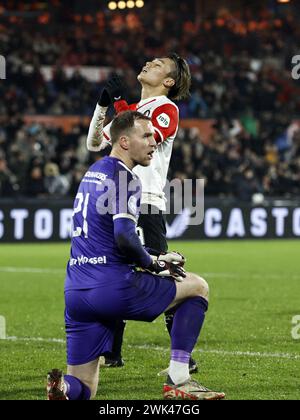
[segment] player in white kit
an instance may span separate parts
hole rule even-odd
[[[104,120],[108,106],[113,103],[117,113],[128,110],[138,111],[151,118],[155,131],[155,137],[158,147],[154,155],[151,165],[147,168],[139,166],[133,170],[141,179],[143,189],[141,203],[142,209],[138,224],[141,240],[146,247],[161,253],[168,250],[165,218],[163,213],[166,209],[166,200],[164,192],[174,141],[178,130],[179,120],[179,109],[173,101],[188,98],[191,82],[190,68],[185,60],[173,53],[166,57],[158,58],[146,63],[138,77],[140,83],[142,87],[141,100],[136,104],[128,105],[124,98],[123,87],[118,77],[113,77],[105,86],[95,110],[90,126],[87,141],[87,146],[90,151],[98,152],[110,145],[110,123],[104,128]],[[119,324],[116,333],[112,353],[104,355],[103,365],[117,367],[123,365],[121,350],[125,322]],[[165,314],[168,331],[171,332],[173,321],[173,313]],[[198,367],[191,357],[190,364],[190,373],[196,372]]]

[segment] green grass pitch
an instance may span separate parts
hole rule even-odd
[[[299,399],[300,395],[300,341],[292,338],[292,318],[300,313],[300,241],[226,242],[199,242],[171,243],[170,248],[180,251],[188,257],[187,269],[203,275],[209,282],[211,290],[211,302],[205,325],[194,355],[199,364],[200,372],[194,377],[208,387],[226,392],[228,399]],[[48,370],[55,367],[65,369],[65,346],[64,341],[63,294],[64,272],[69,252],[69,245],[59,244],[27,245],[0,245],[0,314],[6,318],[8,339],[0,341],[0,399],[45,399],[45,378]],[[103,400],[148,399],[161,399],[163,379],[158,377],[157,372],[168,366],[169,352],[169,341],[162,317],[152,324],[129,322],[126,330],[123,356],[127,364],[121,369],[103,369],[100,373],[100,381],[97,399]]]

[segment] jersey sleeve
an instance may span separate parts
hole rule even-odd
[[[152,117],[152,123],[154,127],[155,133],[155,139],[157,143],[161,143],[166,140],[166,139],[175,135],[177,131],[179,122],[179,113],[178,109],[175,105],[169,104],[165,104],[160,106],[153,112]]]
[[[129,219],[137,223],[139,215],[142,188],[140,180],[135,176],[134,176],[127,170],[121,170],[116,172],[114,179],[116,190],[116,195],[114,208],[113,213],[113,220],[121,219],[122,218]]]
[[[114,237],[117,245],[120,250],[128,259],[128,261],[132,262],[143,268],[147,268],[152,262],[152,258],[142,245],[136,230],[140,206],[141,190],[142,189],[140,180],[132,173],[127,170],[119,170],[118,167],[114,177],[114,181],[116,188],[116,192],[115,207],[113,213]],[[117,165],[122,167],[122,162]]]
[[[107,108],[108,107],[102,107],[97,104],[94,112],[93,117],[90,123],[88,134],[86,142],[88,150],[94,152],[98,152],[106,147],[105,143],[104,128],[104,124]]]
[[[110,123],[106,125],[103,130],[103,137],[104,141],[108,143],[110,145],[111,145],[111,141],[110,132],[111,123]]]
[[[128,261],[133,262],[137,265],[142,268],[148,268],[151,264],[153,260],[149,253],[145,249],[142,245],[138,235],[136,231],[136,227],[133,222],[125,218],[119,218],[114,220],[114,236],[116,243],[118,247],[121,251],[128,259]]]

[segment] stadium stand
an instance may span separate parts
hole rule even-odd
[[[0,13],[0,31],[1,53],[6,57],[8,78],[0,86],[0,195],[6,197],[16,196],[47,197],[73,196],[81,176],[94,158],[85,151],[84,145],[87,128],[85,124],[75,125],[70,132],[38,123],[25,124],[24,115],[70,115],[91,116],[101,87],[111,71],[119,70],[128,86],[128,101],[136,101],[139,95],[139,86],[136,80],[136,73],[148,59],[166,54],[169,50],[176,50],[188,60],[192,71],[193,87],[190,101],[179,103],[181,118],[211,119],[215,120],[213,134],[209,142],[204,141],[198,128],[180,129],[176,142],[169,176],[181,178],[204,178],[206,182],[206,194],[212,196],[235,197],[248,202],[256,192],[269,196],[297,197],[300,191],[300,129],[297,121],[300,105],[299,89],[291,77],[290,57],[294,55],[300,42],[300,31],[294,14],[278,14],[265,9],[255,12],[234,13],[221,9],[203,19],[192,18],[184,3],[178,2],[181,19],[174,19],[174,13],[167,0],[155,9],[155,17],[149,13],[149,6],[143,9],[117,13],[98,11],[95,15],[78,13],[54,0],[42,14],[31,3],[31,12],[25,19],[26,11],[20,9],[20,14],[10,14],[9,5],[2,7]],[[106,70],[94,81],[81,68],[96,67]],[[35,22],[35,31],[27,30]]]

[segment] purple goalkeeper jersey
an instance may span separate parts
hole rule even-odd
[[[68,264],[65,290],[75,290],[88,289],[100,286],[103,282],[108,280],[110,271],[116,268],[123,271],[132,271],[132,262],[122,254],[116,243],[114,236],[114,221],[119,218],[126,218],[137,222],[140,207],[141,185],[139,178],[121,161],[112,157],[106,157],[91,166],[81,182],[74,204],[71,251],[71,256]]]

